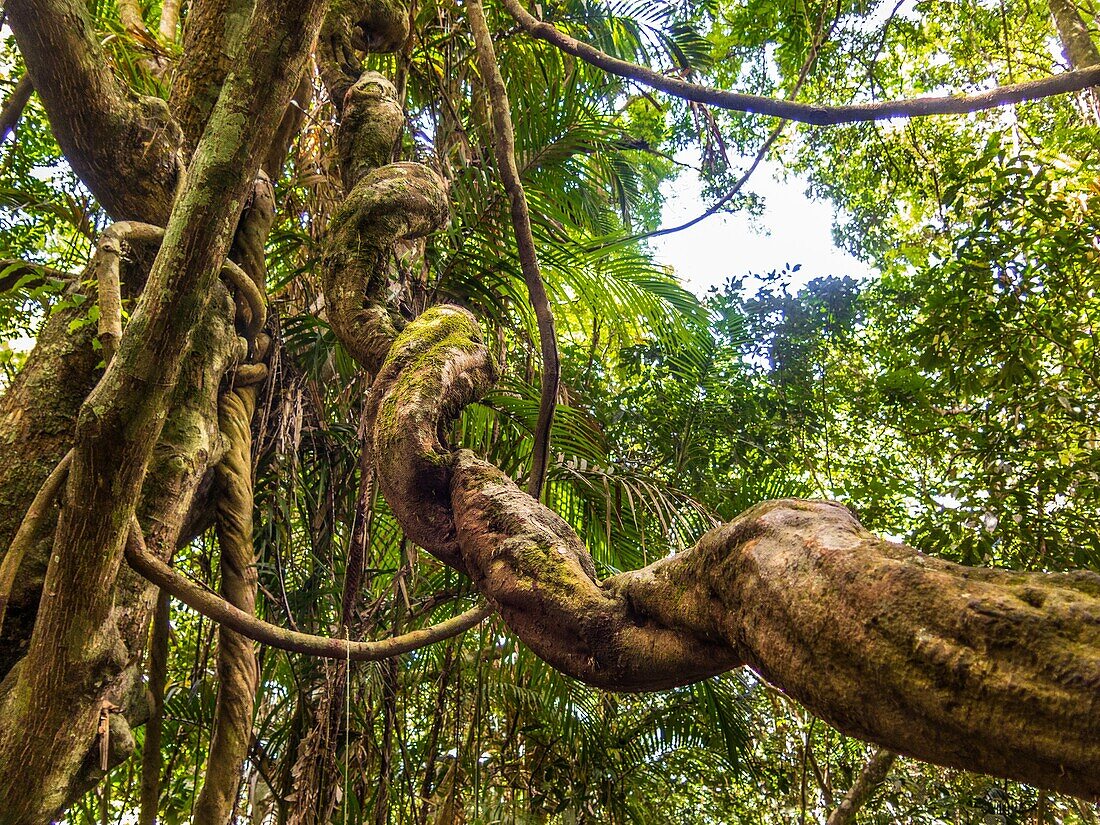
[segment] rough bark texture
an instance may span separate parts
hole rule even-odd
[[[337,140],[346,199],[332,220],[321,273],[329,321],[345,347],[378,379],[369,404],[379,485],[407,534],[441,560],[470,575],[518,636],[557,668],[591,684],[618,690],[655,690],[746,664],[842,730],[920,759],[1014,778],[1089,798],[1100,797],[1100,575],[1028,574],[962,568],[872,536],[839,504],[782,500],[761,504],[672,558],[601,582],[583,545],[565,522],[469,452],[450,452],[441,435],[452,418],[489,388],[496,373],[475,319],[461,307],[435,306],[408,324],[386,298],[393,244],[430,233],[447,221],[446,189],[438,175],[420,164],[389,163],[404,120],[395,89],[381,75],[359,72],[354,49],[389,49],[405,40],[407,17],[396,3],[342,4],[326,21],[321,72],[344,116]],[[0,685],[0,824],[45,822],[103,773],[88,755],[105,702],[133,708],[141,691],[137,668],[154,591],[118,564],[128,530],[135,567],[145,560],[167,585],[175,581],[165,564],[219,453],[215,409],[221,377],[240,353],[234,319],[250,338],[262,322],[261,308],[242,279],[232,294],[216,279],[236,233],[236,256],[254,274],[262,264],[263,224],[235,231],[247,198],[269,198],[270,188],[254,182],[261,161],[275,168],[270,151],[324,11],[324,0],[260,1],[250,18],[246,0],[202,0],[189,13],[185,63],[171,101],[180,129],[161,103],[135,97],[108,72],[82,3],[71,0],[9,0],[6,11],[59,141],[73,166],[113,216],[166,224],[162,248],[129,324],[104,375],[87,399],[96,377],[90,330],[70,336],[64,313],[47,322],[31,360],[0,404],[0,537],[4,547],[47,475],[76,440],[51,554],[29,551],[13,587],[0,666],[18,659],[35,620],[27,655]],[[1077,88],[1095,73],[962,99],[824,109],[789,104],[776,112],[822,123],[908,112],[969,110],[1053,88]],[[598,65],[607,58],[517,13],[526,29]],[[141,714],[110,714],[111,763],[133,748],[128,725]],[[222,620],[269,632],[253,615],[217,600]],[[234,710],[232,772],[251,705],[243,701]],[[699,89],[664,76],[655,85],[697,100]],[[177,194],[180,157],[194,146],[194,157]],[[35,617],[34,603],[44,571],[44,597]],[[636,67],[609,65],[634,77]],[[745,96],[721,97],[743,107]]]
[[[445,184],[434,171],[418,163],[400,163],[377,167],[388,162],[405,120],[392,83],[377,73],[367,72],[347,91],[341,129],[337,138],[342,181],[348,194],[330,221],[322,267],[322,282],[329,322],[351,354],[371,373],[377,372],[403,320],[384,300],[389,262],[395,241],[422,237],[443,226],[449,216]]]
[[[44,594],[27,655],[16,679],[6,682],[2,708],[6,723],[0,731],[0,770],[7,780],[0,789],[0,823],[46,822],[65,802],[62,792],[94,737],[103,694],[112,676],[126,668],[122,641],[108,595],[113,591],[124,540],[191,334],[204,312],[262,155],[297,84],[323,10],[323,0],[266,5],[251,18],[246,58],[230,76],[201,140],[167,227],[164,242],[114,361],[82,408],[67,493],[55,537],[56,552],[47,572]]]
[[[669,687],[746,664],[840,730],[926,761],[1000,775],[1090,798],[1100,792],[1100,574],[1034,574],[964,568],[876,538],[862,529],[847,508],[828,502],[781,501],[765,503],[706,535],[689,551],[600,583],[585,549],[565,522],[526,495],[498,471],[464,451],[449,458],[432,449],[440,423],[432,414],[454,409],[482,381],[488,357],[469,321],[464,350],[452,323],[448,353],[439,351],[436,309],[405,328],[384,371],[376,435],[386,496],[412,485],[421,467],[432,466],[431,485],[448,473],[461,563],[512,629],[538,654],[563,671],[597,686],[625,691]],[[453,544],[427,548],[444,561],[452,559]],[[399,517],[406,517],[398,497],[390,500]],[[409,359],[414,347],[435,357]]]
[[[1063,52],[1073,69],[1083,69],[1097,66],[1100,62],[1100,54],[1084,21],[1075,2],[1071,0],[1048,0],[1050,8],[1062,46]],[[1100,123],[1100,89],[1094,86],[1085,92],[1084,98],[1088,111],[1094,123]]]
[[[253,6],[253,0],[197,0],[190,5],[184,30],[183,47],[187,59],[182,61],[173,80],[168,105],[174,119],[179,126],[184,150],[189,154],[193,152],[219,96],[222,86],[240,47],[240,37]]]
[[[1049,5],[1066,58],[1074,69],[1081,69],[1100,64],[1100,54],[1079,12],[1076,4],[1070,0],[1049,0]]]
[[[91,345],[96,330],[89,324],[70,334],[67,326],[78,316],[75,310],[64,310],[49,317],[39,334],[35,349],[7,392],[0,399],[0,547],[5,555],[26,512],[48,475],[72,446],[73,427],[78,410],[96,380],[99,357]],[[0,680],[26,652],[36,616],[52,538],[56,507],[45,537],[25,554],[19,565],[9,598],[0,643]]]

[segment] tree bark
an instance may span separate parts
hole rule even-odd
[[[1100,54],[1073,0],[1049,0],[1049,5],[1065,55],[1073,69],[1082,69],[1100,64]]]
[[[1048,0],[1050,8],[1062,46],[1063,52],[1073,69],[1083,69],[1100,65],[1100,55],[1090,33],[1073,0]],[[1100,90],[1095,86],[1084,92],[1088,111],[1094,123],[1100,123]]]
[[[323,0],[265,4],[251,19],[246,58],[230,76],[199,145],[166,230],[164,242],[118,351],[103,379],[82,407],[67,494],[55,538],[56,552],[47,571],[45,590],[51,597],[40,609],[28,653],[13,683],[4,685],[3,711],[6,722],[0,733],[0,770],[7,780],[0,790],[0,823],[39,823],[50,819],[65,802],[58,790],[66,786],[93,738],[104,686],[126,666],[111,601],[125,536],[183,359],[192,330],[205,311],[248,189],[301,73],[323,11]]]
[[[204,782],[195,807],[194,821],[199,825],[226,825],[233,815],[241,779],[241,773],[252,735],[252,716],[259,679],[259,667],[252,641],[221,624],[218,630],[217,672],[218,684],[213,731],[211,737]],[[253,545],[253,502],[251,425],[258,387],[253,383],[226,393],[221,399],[219,412],[220,430],[230,445],[217,470],[219,483],[217,529],[220,552],[221,592],[230,604],[248,614],[255,611],[257,583]]]
[[[558,396],[561,371],[554,317],[540,269],[532,231],[528,204],[515,157],[515,138],[507,89],[497,63],[495,49],[480,0],[468,0],[467,7],[469,20],[476,47],[479,70],[487,87],[492,113],[495,154],[499,175],[509,199],[512,224],[521,266],[531,305],[537,320],[542,365],[540,408],[534,431],[530,475],[526,491],[534,498],[539,500],[548,469],[551,431]]]
[[[183,56],[173,80],[168,103],[171,112],[181,131],[184,151],[190,154],[194,149],[217,101],[226,77],[242,45],[241,36],[254,4],[252,0],[196,0],[190,6],[183,34]]]
[[[872,755],[860,772],[855,782],[839,805],[830,815],[826,825],[849,825],[854,822],[859,810],[868,802],[876,789],[885,779],[896,760],[896,754],[879,747]]]

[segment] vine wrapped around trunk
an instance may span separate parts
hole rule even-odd
[[[763,503],[707,534],[690,550],[601,582],[582,542],[564,520],[522,491],[500,471],[466,451],[449,452],[439,436],[462,409],[489,389],[496,372],[474,316],[457,306],[435,306],[407,324],[397,335],[372,389],[373,437],[380,488],[406,533],[440,560],[469,575],[515,633],[553,667],[595,686],[630,691],[667,688],[747,665],[842,731],[925,761],[1005,776],[1087,798],[1100,798],[1100,576],[1093,573],[1048,574],[969,569],[868,534],[848,509],[832,502],[788,500]],[[326,262],[328,312],[341,342],[373,373],[382,344],[396,332],[384,303],[384,261],[397,238],[425,232],[443,211],[437,176],[420,166],[393,164],[363,172],[339,213]],[[345,145],[393,146],[393,119],[344,118],[358,133],[337,139]],[[353,112],[358,89],[392,89],[368,73],[347,94]]]

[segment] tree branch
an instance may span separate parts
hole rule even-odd
[[[515,158],[515,138],[508,95],[498,64],[492,39],[480,0],[468,0],[466,6],[477,54],[477,63],[488,92],[493,121],[494,149],[499,174],[510,201],[512,225],[528,296],[537,321],[542,359],[540,406],[533,438],[531,467],[526,491],[535,499],[540,498],[548,467],[551,431],[557,400],[561,371],[554,317],[540,269],[533,237],[527,200]]]
[[[375,383],[375,440],[381,489],[402,526],[418,530],[417,512],[428,508],[439,521],[434,535],[421,530],[426,550],[469,574],[519,638],[552,666],[587,683],[619,691],[670,688],[745,664],[843,732],[926,761],[1003,776],[1087,798],[1100,797],[1100,575],[1086,571],[1056,574],[966,568],[869,535],[846,508],[833,502],[771,501],[704,535],[692,549],[601,582],[584,545],[565,521],[518,489],[510,479],[469,452],[443,453],[436,435],[464,405],[486,390],[492,364],[475,319],[456,307],[435,307],[405,327]],[[449,475],[450,509],[439,489]],[[446,515],[453,516],[453,539],[448,538]]]
[[[184,29],[182,55],[173,79],[168,101],[169,108],[180,127],[185,150],[188,154],[192,152],[217,101],[226,77],[240,47],[242,27],[246,24],[252,0],[195,0],[190,5]]]
[[[227,445],[226,453],[215,469],[218,486],[216,529],[219,547],[220,588],[225,601],[247,615],[254,614],[258,582],[254,547],[252,449],[252,423],[259,386],[258,382],[238,383],[219,398],[218,410],[219,430]],[[222,825],[231,820],[235,808],[240,774],[252,736],[252,719],[259,679],[259,667],[252,641],[222,624],[218,629],[217,670],[218,688],[204,782],[195,803],[194,821],[196,825]],[[257,355],[262,365],[266,344]],[[132,530],[138,530],[136,518]]]
[[[885,779],[898,755],[879,747],[861,770],[855,782],[839,805],[830,815],[826,825],[851,825],[859,811],[870,799],[875,790]]]
[[[124,29],[132,33],[144,32],[146,28],[142,12],[140,0],[117,0],[117,4],[120,22]]]
[[[29,76],[47,112],[53,132],[70,165],[115,220],[134,219],[164,225],[180,168],[176,157],[181,138],[162,100],[136,96],[110,72],[108,60],[97,40],[85,4],[79,0],[7,0],[6,11]]]
[[[18,123],[27,104],[35,90],[28,74],[24,74],[17,83],[8,99],[0,110],[0,143],[2,143],[15,128]]]
[[[138,531],[132,529],[126,547],[126,560],[135,571],[203,615],[248,638],[277,649],[330,659],[358,661],[377,661],[404,654],[457,635],[479,624],[495,611],[490,605],[482,605],[436,625],[378,641],[360,641],[318,636],[280,628],[239,609],[217,595],[192,582],[155,557],[145,551]]]
[[[555,27],[530,15],[517,0],[502,0],[503,5],[530,36],[546,41],[559,49],[611,74],[634,81],[684,99],[729,110],[772,116],[818,126],[862,122],[894,118],[968,113],[1082,90],[1100,83],[1100,68],[1077,70],[1033,81],[1003,86],[969,95],[916,98],[835,106],[812,105],[729,91],[691,83],[612,56],[567,35]]]

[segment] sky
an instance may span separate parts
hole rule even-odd
[[[790,284],[796,288],[812,278],[827,275],[866,277],[872,273],[869,267],[834,245],[832,235],[834,209],[831,203],[811,199],[806,195],[807,181],[794,176],[783,179],[782,167],[766,161],[757,170],[744,189],[764,197],[765,209],[760,217],[751,217],[747,213],[717,214],[686,230],[650,240],[658,262],[672,266],[685,286],[702,297],[710,286],[719,286],[730,277],[761,273],[783,268],[784,264],[803,265]],[[709,206],[701,198],[701,187],[695,173],[687,170],[666,187],[662,226],[674,226],[696,217]]]

